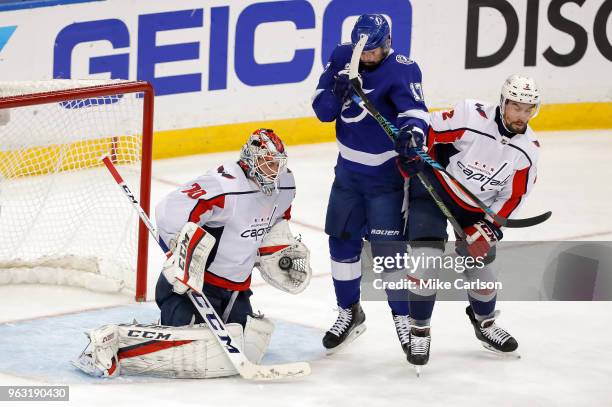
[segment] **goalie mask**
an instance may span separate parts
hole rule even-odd
[[[261,191],[267,195],[271,195],[277,188],[279,176],[286,170],[287,156],[285,147],[281,139],[270,129],[258,129],[252,133],[248,140],[243,146],[240,153],[240,159],[239,163],[246,172],[247,176],[257,183]]]

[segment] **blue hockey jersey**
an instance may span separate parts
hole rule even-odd
[[[384,174],[395,170],[394,159],[397,155],[393,147],[393,143],[380,126],[366,111],[349,98],[342,100],[332,92],[334,77],[341,70],[348,69],[353,49],[351,44],[341,44],[335,48],[325,69],[320,78],[313,100],[313,108],[319,120],[327,122],[335,120],[337,142],[339,150],[338,165],[351,171],[374,175]],[[426,135],[430,119],[423,97],[421,71],[416,63],[405,56],[391,50],[387,57],[373,70],[367,70],[360,67],[360,73],[363,83],[362,88],[370,100],[383,116],[400,128],[411,125],[419,126]]]

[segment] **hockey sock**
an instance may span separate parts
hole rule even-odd
[[[346,262],[338,261],[332,258],[331,263],[331,269],[335,292],[338,306],[342,308],[348,308],[355,303],[359,301],[360,297],[361,267],[361,260],[350,262]]]
[[[405,299],[403,300],[396,301],[390,300],[388,302],[390,307],[394,315],[409,315],[409,302]],[[395,290],[394,292],[395,294],[399,291]],[[407,298],[407,293],[406,295],[404,298]]]
[[[337,301],[338,306],[345,309],[358,302],[360,298],[360,285],[361,277],[351,280],[338,280],[334,278],[333,280]]]
[[[410,300],[409,305],[410,314],[412,318],[418,321],[426,321],[428,322],[424,325],[428,325],[432,315],[435,302],[436,295],[426,296],[421,296],[410,292],[409,296]]]
[[[477,320],[481,321],[491,317],[494,313],[496,304],[496,296],[491,300],[487,302],[483,302],[475,299],[472,296],[468,295],[469,301],[474,313]]]

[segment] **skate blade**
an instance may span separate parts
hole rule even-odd
[[[521,356],[518,352],[514,351],[510,352],[503,352],[496,349],[490,345],[485,343],[481,342],[482,346],[486,349],[501,357],[511,359],[519,359],[522,357]]]
[[[420,378],[422,370],[422,366],[420,365],[413,365],[415,370],[416,377],[419,378]]]
[[[359,336],[365,332],[367,328],[363,323],[355,328],[353,330],[346,338],[344,342],[336,347],[331,349],[327,349],[326,352],[327,355],[331,355],[336,353],[340,351],[346,347],[346,346],[352,342]]]

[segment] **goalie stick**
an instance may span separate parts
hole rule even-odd
[[[441,165],[424,151],[420,149],[415,149],[416,153],[428,164],[435,170],[444,174],[484,212],[492,218],[499,225],[511,228],[520,228],[534,226],[548,220],[553,213],[549,211],[534,217],[519,219],[509,219],[500,216],[466,188]],[[354,101],[366,109],[379,124],[390,138],[395,141],[399,131],[394,125],[381,115],[375,107],[368,99],[362,89],[358,76],[358,71],[359,57],[368,37],[362,34],[353,52],[349,69],[349,79],[353,87],[359,98],[353,97]],[[419,178],[429,192],[431,185],[428,179],[419,173]],[[447,214],[438,203],[436,197],[432,195],[437,204],[445,215]]]
[[[191,287],[186,295],[188,296],[200,314],[233,365],[243,378],[257,381],[264,380],[272,380],[301,377],[310,374],[311,370],[309,362],[299,362],[271,365],[258,365],[249,361],[243,352],[234,345],[236,343],[227,330],[224,324],[204,294]],[[129,200],[141,219],[160,246],[157,230],[150,220],[108,156],[106,155],[100,158],[124,194]]]

